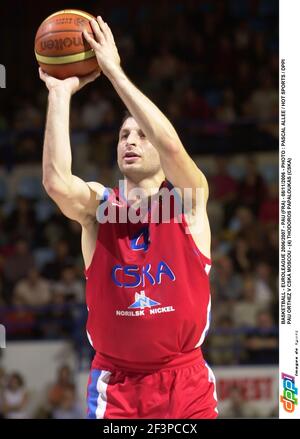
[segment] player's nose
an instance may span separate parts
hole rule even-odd
[[[129,145],[136,146],[138,141],[138,135],[133,132],[132,132],[128,135],[127,140],[127,144]]]

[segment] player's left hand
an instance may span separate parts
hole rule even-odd
[[[94,51],[100,68],[104,74],[108,77],[114,73],[116,69],[120,69],[120,57],[114,39],[112,32],[110,28],[106,22],[104,22],[102,18],[98,15],[97,20],[91,20],[90,23],[94,34],[94,38],[89,35],[86,30],[83,33],[85,38],[90,45]]]

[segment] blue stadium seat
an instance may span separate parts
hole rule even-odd
[[[54,202],[53,202],[49,199],[44,199],[38,201],[35,206],[36,216],[37,214],[37,220],[40,222],[46,222],[52,215],[55,212],[56,208]]]
[[[52,261],[54,258],[54,253],[52,249],[46,247],[44,248],[38,248],[33,251],[33,254],[35,262],[36,265],[39,270],[42,270],[45,264]]]
[[[27,198],[33,199],[37,199],[42,198],[43,194],[43,188],[42,183],[39,177],[35,176],[22,176],[18,183],[17,190],[17,195],[21,195]]]
[[[238,180],[242,179],[244,177],[245,173],[245,172],[244,168],[240,165],[237,164],[233,162],[228,164],[228,172],[230,176]]]
[[[206,100],[208,104],[211,108],[215,108],[219,106],[221,101],[221,94],[219,90],[209,90],[204,93],[204,95]]]
[[[279,177],[278,172],[278,165],[274,164],[265,164],[261,166],[260,167],[260,173],[268,183],[274,183],[278,182]]]

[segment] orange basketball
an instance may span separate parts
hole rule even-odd
[[[95,70],[99,68],[94,51],[86,41],[83,35],[83,30],[87,30],[93,37],[93,32],[89,20],[95,17],[88,13],[79,10],[71,9],[67,9],[56,12],[45,19],[41,24],[36,34],[35,41],[35,55],[37,60],[43,71],[59,79],[64,79],[71,76],[83,76],[91,73]]]

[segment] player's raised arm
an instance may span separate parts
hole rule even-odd
[[[71,96],[86,84],[94,80],[99,75],[98,71],[84,78],[80,79],[76,77],[69,78],[65,80],[58,80],[46,74],[40,69],[40,77],[45,82],[49,92],[47,117],[44,142],[43,159],[43,184],[48,194],[56,203],[64,214],[68,217],[79,222],[83,225],[89,220],[91,216],[95,217],[97,206],[99,202],[96,197],[97,192],[101,197],[104,186],[98,183],[87,183],[72,174],[72,161],[69,131],[69,117]]]
[[[97,17],[97,21],[92,20],[91,23],[95,37],[95,40],[86,32],[83,33],[87,41],[95,51],[98,62],[101,69],[111,82],[120,97],[149,140],[157,149],[159,153],[162,167],[166,177],[174,186],[182,189],[189,188],[193,189],[193,201],[196,201],[196,188],[202,188],[204,197],[206,202],[208,195],[208,185],[205,177],[188,154],[181,142],[174,128],[170,122],[165,116],[127,77],[121,67],[119,54],[111,31],[108,25],[103,21],[101,17]]]

